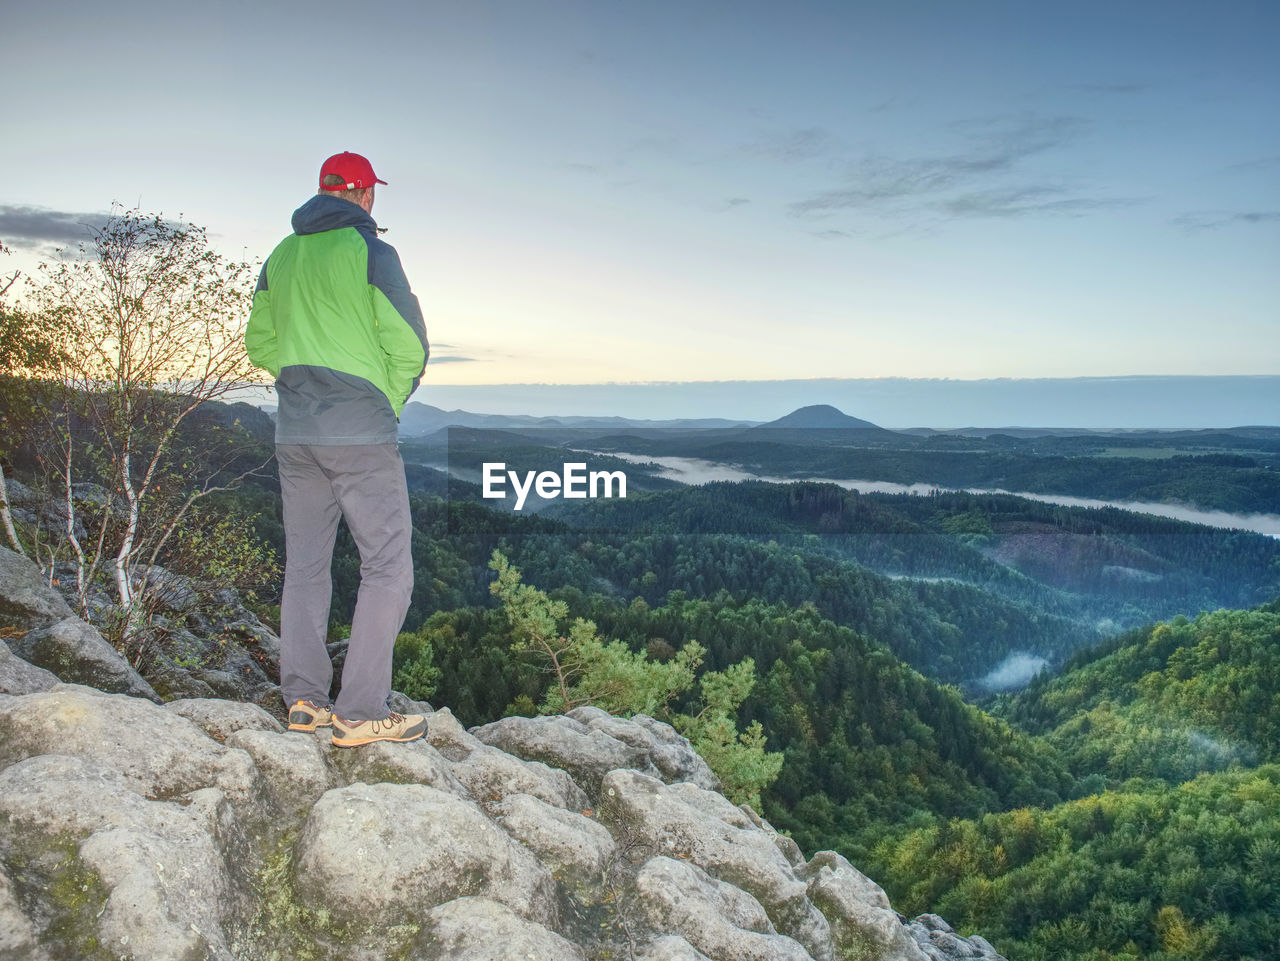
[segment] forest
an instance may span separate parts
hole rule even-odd
[[[1020,692],[974,700],[926,669],[917,671],[876,634],[889,620],[856,629],[837,622],[808,597],[785,601],[704,583],[706,570],[739,563],[745,572],[769,570],[771,548],[723,536],[682,545],[669,537],[646,541],[646,570],[625,582],[624,552],[554,531],[500,539],[536,583],[565,584],[549,592],[602,632],[661,663],[693,639],[706,648],[708,670],[752,659],[758,682],[741,707],[740,723],[759,722],[770,750],[784,755],[780,776],[763,793],[764,814],[808,850],[834,846],[875,877],[910,911],[939,910],[969,931],[981,931],[1012,958],[1264,958],[1276,940],[1280,814],[1275,753],[1280,715],[1276,663],[1280,653],[1280,604],[1176,617],[1079,648]],[[492,606],[476,604],[432,614],[402,640],[396,678],[411,680],[417,659],[429,650],[432,695],[469,720],[532,710],[549,683],[545,672],[516,653],[507,621]],[[921,598],[862,594],[867,607],[914,609]],[[662,589],[654,566],[684,579],[685,588]],[[926,626],[905,617],[901,628],[906,639]],[[756,583],[784,594],[794,586],[764,578]]]
[[[1280,767],[1276,765],[1280,716],[1280,603],[1245,611],[1216,611],[1143,628],[1075,656],[1057,676],[1042,678],[996,707],[1000,714],[1049,748],[1087,794],[1063,804],[988,812],[979,818],[934,818],[910,830],[892,832],[873,850],[868,864],[911,905],[931,904],[989,932],[1012,956],[1032,958],[1271,958],[1280,938]]]
[[[1274,609],[1259,605],[1280,596],[1280,547],[1274,539],[1108,510],[1064,508],[998,495],[859,495],[828,485],[749,482],[647,492],[624,501],[593,502],[519,521],[484,511],[456,484],[447,497],[415,496],[415,516],[445,571],[451,550],[464,552],[473,579],[486,549],[499,543],[522,572],[608,636],[661,662],[692,640],[706,647],[708,671],[752,659],[758,682],[740,707],[739,724],[757,722],[783,761],[780,775],[762,794],[764,813],[808,850],[835,846],[881,882],[912,911],[940,910],[1014,957],[1127,958],[1262,958],[1276,941],[1277,873],[1271,865],[1280,842],[1273,749],[1279,640]],[[531,709],[547,686],[547,675],[516,654],[507,624],[483,598],[483,579],[470,581],[406,635],[398,677],[412,676],[411,652],[432,651],[433,695],[470,721]],[[1015,650],[1043,656],[1049,665],[1023,692],[992,694],[975,682]]]
[[[718,745],[743,751],[721,768],[750,762],[764,815],[809,851],[834,847],[883,884],[903,911],[940,911],[963,931],[981,932],[1008,956],[1022,958],[1260,958],[1278,941],[1280,833],[1280,692],[1280,540],[1108,510],[1058,507],[1006,495],[938,494],[930,496],[857,494],[826,483],[722,483],[641,491],[625,499],[518,517],[482,504],[472,488],[406,456],[414,527],[415,591],[393,664],[396,689],[450,708],[467,725],[555,707],[553,679],[495,593],[494,550],[569,621],[589,623],[597,652],[610,648],[627,671],[673,677],[695,662],[698,683],[671,685],[660,710],[673,719],[694,719],[733,680]],[[221,469],[241,482],[204,500],[200,522],[246,533],[268,555],[284,556],[278,492],[270,462],[270,420],[253,407],[209,405],[185,427],[188,449],[226,447]],[[358,583],[359,555],[343,531],[333,565],[332,640],[343,640]],[[1021,690],[994,691],[982,679],[1015,654],[1036,658],[1045,668]],[[278,571],[257,567],[255,610],[278,627]],[[38,482],[39,452],[17,443],[5,455],[8,475]]]
[[[1149,433],[1007,434],[917,433],[754,428],[746,431],[670,431],[599,438],[592,443],[596,450],[662,456],[686,456],[735,465],[756,474],[791,477],[851,478],[907,484],[926,483],[963,489],[974,488],[1066,495],[1106,500],[1174,503],[1240,513],[1280,513],[1280,430],[1269,428]]]

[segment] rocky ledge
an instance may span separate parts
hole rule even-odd
[[[0,656],[0,762],[0,961],[75,959],[350,961],[605,961],[826,961],[1000,958],[981,937],[961,938],[935,915],[909,921],[894,912],[883,890],[834,851],[809,858],[750,808],[729,803],[706,764],[672,728],[647,717],[619,718],[589,707],[559,717],[511,718],[467,731],[446,708],[431,712],[425,740],[342,750],[332,747],[327,731],[292,733],[258,704],[192,696],[164,702],[130,676],[113,677],[114,693],[64,680],[18,655],[35,648],[11,628]],[[52,604],[43,619],[71,627],[66,612]]]
[[[259,706],[215,699],[184,699],[166,703],[57,683],[46,691],[0,699],[0,958],[270,959],[642,959],[740,961],[999,957],[981,938],[960,939],[938,918],[903,922],[880,888],[832,851],[805,859],[795,844],[746,807],[735,806],[712,788],[714,776],[673,730],[648,718],[620,719],[588,707],[557,718],[510,718],[468,733],[446,708],[432,713],[426,740],[345,750],[333,749],[326,732],[291,733]]]

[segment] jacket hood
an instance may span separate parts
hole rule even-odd
[[[291,223],[295,233],[301,235],[312,234],[347,227],[364,228],[370,231],[376,231],[376,221],[361,207],[347,200],[332,196],[316,194],[293,213]]]

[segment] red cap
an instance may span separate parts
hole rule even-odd
[[[320,189],[336,191],[343,190],[364,189],[377,183],[386,185],[385,181],[377,178],[369,161],[361,155],[349,152],[344,152],[330,157],[323,163],[320,173]],[[324,184],[324,178],[332,173],[344,179],[342,184],[328,186]]]

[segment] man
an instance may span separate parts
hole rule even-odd
[[[423,716],[395,714],[388,709],[394,642],[409,606],[413,582],[410,517],[404,468],[396,445],[399,413],[421,379],[429,351],[422,314],[393,248],[378,238],[372,211],[378,180],[368,159],[346,151],[323,162],[318,193],[292,214],[293,233],[275,248],[261,270],[245,339],[250,360],[277,378],[276,446],[283,505],[286,559],[281,618],[281,684],[292,730],[310,731],[331,725],[334,745],[352,747],[381,740],[410,741],[426,734]],[[331,599],[330,567],[339,517],[344,516],[361,555],[361,578],[339,695],[330,707],[333,667],[325,646]]]

